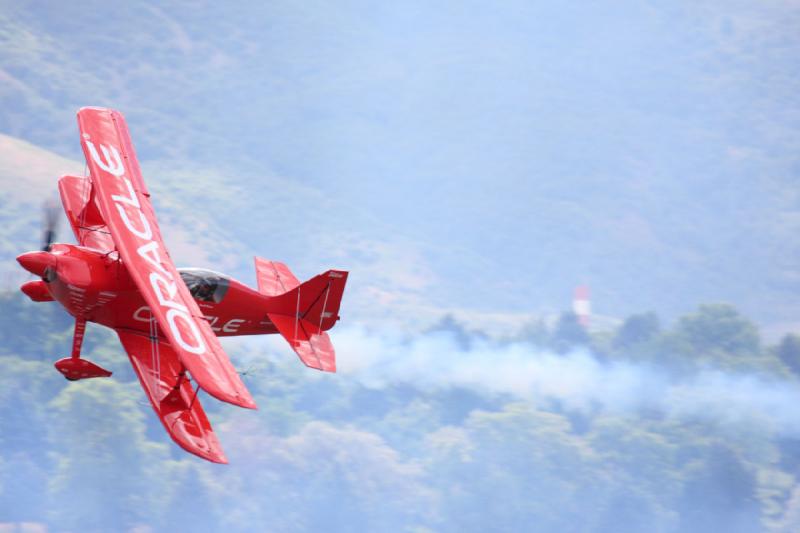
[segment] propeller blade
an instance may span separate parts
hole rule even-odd
[[[58,214],[58,208],[54,201],[50,200],[44,204],[43,208],[44,216],[44,226],[42,251],[49,251],[51,246],[55,241],[59,221]]]

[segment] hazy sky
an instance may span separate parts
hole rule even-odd
[[[73,113],[85,104],[112,105],[127,113],[144,168],[164,204],[210,218],[216,241],[242,240],[243,249],[222,253],[238,275],[252,275],[250,252],[284,259],[307,276],[333,262],[356,273],[351,280],[364,305],[383,296],[396,313],[425,308],[483,314],[553,313],[567,308],[575,284],[591,284],[597,312],[617,316],[650,308],[672,316],[706,301],[730,301],[766,324],[791,323],[797,312],[798,198],[798,9],[792,2],[605,2],[579,5],[512,1],[494,5],[479,2],[325,3],[228,4],[197,9],[181,4],[87,5],[78,18],[69,5],[11,4],[2,69],[7,107],[0,129],[79,160]],[[221,192],[228,206],[214,204]]]

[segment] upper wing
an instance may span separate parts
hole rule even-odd
[[[88,177],[64,176],[59,179],[58,185],[64,209],[79,245],[85,246],[106,252],[114,250],[115,246],[109,230],[100,212],[97,201],[92,189],[91,181]]]
[[[99,108],[83,108],[77,113],[83,149],[90,172],[94,194],[102,215],[125,265],[177,356],[201,387],[214,397],[243,407],[256,408],[253,400],[175,268],[163,243],[150,200],[142,178],[124,118],[118,111]]]
[[[189,380],[185,375],[185,370],[171,346],[165,342],[151,339],[139,333],[117,330],[121,342],[128,355],[153,408],[169,434],[176,443],[189,452],[211,461],[219,463],[227,463],[225,456]]]

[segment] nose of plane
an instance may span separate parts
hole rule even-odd
[[[39,251],[35,252],[30,252],[22,254],[16,258],[22,267],[34,274],[43,277],[47,268],[49,267],[54,268],[56,267],[56,257],[51,253],[43,251]]]

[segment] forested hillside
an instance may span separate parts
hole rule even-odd
[[[800,9],[795,1],[595,2],[346,2],[0,1],[0,529],[59,532],[316,531],[675,533],[800,531],[800,77]],[[254,286],[253,254],[287,263],[301,280],[332,267],[350,272],[337,326],[331,333],[340,372],[324,375],[304,368],[280,338],[223,339],[260,409],[240,410],[199,393],[231,465],[211,465],[177,449],[156,419],[113,332],[89,326],[85,356],[114,371],[113,378],[66,383],[51,364],[70,352],[71,320],[56,304],[33,304],[17,288],[30,277],[13,258],[41,246],[43,202],[56,201],[58,176],[85,172],[74,113],[82,106],[110,106],[125,113],[166,244],[176,265],[218,269]],[[567,309],[576,285],[591,287],[593,315],[588,330]],[[58,241],[74,241],[62,219]]]
[[[344,327],[333,335],[340,349],[340,374],[324,375],[304,368],[285,345],[262,338],[225,343],[261,408],[257,412],[237,409],[200,394],[230,460],[230,466],[211,465],[185,453],[171,443],[152,412],[114,336],[102,328],[89,328],[86,356],[115,371],[113,378],[68,384],[50,363],[70,350],[69,320],[54,304],[31,304],[15,293],[2,296],[0,376],[0,523],[35,522],[55,531],[407,531],[754,532],[794,532],[800,527],[800,380],[800,337],[789,336],[776,346],[763,346],[754,325],[730,306],[704,306],[665,328],[653,313],[633,315],[618,329],[589,337],[567,313],[553,329],[534,323],[513,338],[495,341],[448,318],[428,333],[402,339],[380,331]]]
[[[560,310],[577,283],[591,284],[598,313],[619,316],[653,308],[672,318],[705,301],[731,301],[759,322],[786,332],[797,322],[799,231],[797,187],[799,113],[796,59],[800,53],[799,12],[791,2],[604,3],[576,6],[544,2],[405,4],[282,2],[226,4],[135,0],[123,4],[0,1],[0,132],[81,162],[74,113],[82,105],[114,106],[126,113],[157,207],[172,206],[188,232],[199,219],[205,252],[229,264],[235,274],[252,276],[251,253],[288,261],[307,277],[330,265],[355,271],[351,288],[367,318],[448,310],[462,314],[543,313]],[[241,242],[241,254],[215,253],[218,245]]]

